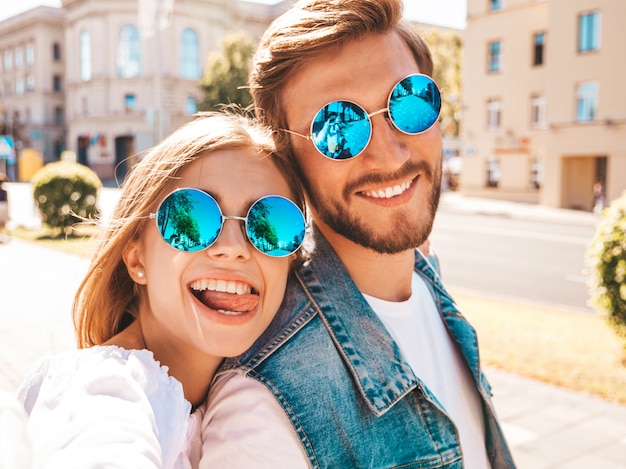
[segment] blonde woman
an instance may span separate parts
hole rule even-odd
[[[210,383],[223,357],[237,355],[248,349],[271,322],[281,302],[291,265],[296,261],[305,230],[302,195],[288,163],[276,154],[270,131],[241,116],[211,112],[184,126],[148,153],[129,174],[111,223],[74,300],[74,317],[79,349],[41,360],[21,388],[18,396],[28,415],[26,426],[34,467],[197,467],[201,445],[199,428]]]

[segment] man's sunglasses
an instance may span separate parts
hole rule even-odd
[[[301,247],[305,234],[306,225],[303,213],[295,203],[284,197],[276,195],[264,196],[252,204],[245,217],[223,215],[217,201],[206,192],[193,188],[182,188],[170,193],[160,204],[156,213],[149,216],[156,219],[158,231],[166,243],[177,250],[196,252],[206,249],[215,243],[221,232],[225,221],[231,219],[245,222],[245,232],[252,245],[262,253],[272,257],[285,257],[294,253]]]
[[[372,136],[372,128],[371,117],[384,112],[397,129],[406,134],[417,135],[430,129],[438,119],[441,108],[441,94],[435,82],[428,76],[421,74],[413,74],[399,81],[392,89],[388,99],[387,107],[369,114],[359,105],[350,101],[334,101],[327,104],[318,111],[312,121],[309,136],[286,129],[281,130],[310,140],[321,154],[331,159],[345,160],[355,157],[365,150]]]

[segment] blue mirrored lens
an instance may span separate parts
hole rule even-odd
[[[438,119],[441,107],[441,95],[435,83],[430,77],[423,75],[411,75],[398,83],[391,92],[389,100],[389,114],[392,121],[397,128],[403,132],[410,134],[417,134],[428,130]]]
[[[316,115],[312,123],[311,131],[313,143],[322,154],[331,159],[347,159],[352,158],[362,152],[369,142],[371,135],[371,122],[365,110],[358,105],[348,101],[335,101],[324,106]]]
[[[221,230],[222,222],[222,214],[216,201],[209,195],[197,189],[181,189],[172,193],[165,198],[159,207],[157,214],[157,226],[162,237],[171,246],[182,251],[195,252],[206,248],[215,242]]]
[[[248,212],[246,226],[247,234],[251,242],[260,252],[273,257],[284,257],[296,252],[300,247],[304,239],[306,227],[304,217],[300,209],[291,200],[278,196],[267,196],[255,202]]]

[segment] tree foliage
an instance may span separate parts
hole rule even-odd
[[[264,202],[257,202],[253,211],[249,214],[248,223],[249,228],[253,235],[258,239],[264,239],[265,241],[266,247],[272,249],[278,247],[279,243],[278,236],[274,227],[270,222],[268,218],[269,210]]]
[[[442,30],[435,27],[418,31],[430,48],[434,64],[434,74],[433,78],[442,91],[442,108],[440,120],[445,134],[455,137],[459,135],[459,123],[461,107],[461,80],[462,58],[462,39],[455,30]]]
[[[257,44],[243,33],[227,35],[221,42],[221,51],[209,54],[208,64],[201,83],[204,93],[204,98],[197,108],[202,111],[216,110],[221,104],[238,104],[244,108],[252,105],[252,99],[247,86],[252,57]]]
[[[608,208],[603,211],[602,220],[596,231],[594,238],[587,251],[587,257],[591,271],[590,286],[590,304],[607,317],[609,323],[614,329],[618,336],[624,340],[624,346],[626,352],[626,191],[621,197],[613,201]]]

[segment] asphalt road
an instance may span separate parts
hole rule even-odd
[[[589,312],[594,311],[588,306],[587,277],[585,266],[585,252],[596,228],[588,223],[577,224],[556,219],[546,220],[519,219],[503,215],[487,215],[439,212],[430,241],[441,260],[443,281],[449,288],[564,307]]]

